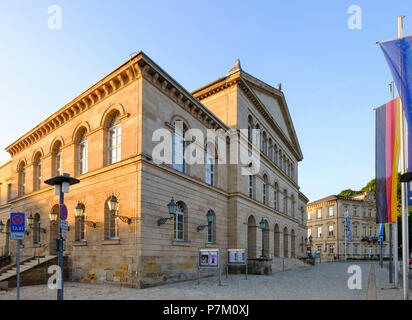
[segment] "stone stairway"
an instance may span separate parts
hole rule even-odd
[[[55,258],[56,258],[56,256],[52,256],[48,255],[50,256],[32,258],[25,261],[20,264],[20,274],[21,274],[31,269],[47,262]],[[9,266],[9,268],[2,269],[2,273],[0,273],[0,282],[5,281],[17,275],[17,268],[16,264],[13,264]]]

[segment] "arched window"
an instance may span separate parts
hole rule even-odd
[[[176,212],[174,216],[174,240],[177,241],[184,241],[185,239],[185,226],[186,222],[185,215],[185,206],[183,203],[179,202],[177,204],[177,208]]]
[[[214,243],[215,241],[215,219],[216,217],[214,211],[213,214],[213,221],[207,221],[207,229],[206,236],[207,234],[206,242],[209,243]]]
[[[21,161],[18,168],[18,178],[19,188],[18,192],[19,196],[23,196],[25,193],[25,165],[24,161]]]
[[[289,250],[288,238],[288,234],[287,227],[285,227],[283,231],[283,241],[284,257],[288,257],[289,256],[289,252],[288,248]]]
[[[280,233],[278,224],[276,224],[274,228],[274,256],[279,257],[280,255]]]
[[[40,235],[40,216],[37,212],[34,216],[33,221],[33,244],[38,244],[41,242]]]
[[[269,257],[270,249],[270,229],[269,224],[267,220],[265,220],[265,228],[266,229],[262,230],[263,244],[263,254],[265,257]]]
[[[85,216],[86,212],[85,207],[83,203],[80,203],[79,205],[83,210],[83,215],[79,217],[76,217],[75,222],[75,241],[85,241]]]
[[[84,174],[88,172],[88,142],[86,138],[86,131],[87,130],[83,129],[78,138],[78,174],[80,175]]]
[[[252,131],[253,125],[252,118],[249,114],[248,119],[248,140],[251,141],[252,141]]]
[[[291,257],[294,258],[295,256],[295,241],[296,243],[295,237],[296,239],[295,235],[295,231],[293,229],[291,232]]]
[[[273,147],[272,140],[273,139],[269,138],[268,149],[267,155],[268,155],[270,159],[273,159]]]
[[[214,186],[215,184],[215,154],[213,146],[213,145],[208,144],[210,145],[206,145],[205,160],[205,182],[210,185]]]
[[[261,135],[260,126],[261,125],[257,124],[255,126],[255,135],[256,139],[255,139],[257,146],[258,148],[260,143],[260,148],[262,148],[261,143],[261,138],[262,140]]]
[[[58,176],[62,175],[62,158],[61,147],[61,143],[59,140],[55,145],[53,149],[52,159],[53,163],[52,162],[53,172],[54,176]]]
[[[266,132],[263,132],[262,137],[261,147],[261,151],[265,154],[267,154],[267,139]]]
[[[104,208],[105,214],[105,224],[104,222],[105,228],[105,239],[111,240],[112,239],[119,239],[118,228],[118,217],[115,213],[110,211],[109,209],[108,202],[109,201],[111,197],[109,197],[105,202]]]
[[[248,219],[248,237],[247,241],[248,245],[248,257],[253,259],[256,258],[256,237],[257,229],[255,217],[251,216]]]
[[[108,122],[107,141],[107,165],[113,164],[121,160],[121,126],[119,118],[119,113],[115,113]]]
[[[291,198],[291,216],[294,217],[295,217],[295,202],[294,195],[292,195]]]
[[[187,130],[187,127],[182,120],[176,120],[173,125],[174,125],[173,142],[172,150],[173,154],[173,168],[183,173],[187,173],[187,165],[184,156],[187,145],[186,141],[184,139],[185,134]]]
[[[267,194],[268,190],[267,181],[267,177],[265,174],[263,177],[263,187],[262,194],[263,198],[262,200],[264,204],[267,204],[267,197],[268,199]]]
[[[39,152],[35,157],[34,161],[33,184],[33,188],[35,192],[41,188],[42,177],[42,173],[41,158],[40,160],[41,155]]]
[[[279,210],[279,194],[278,185],[279,184],[275,183],[274,194],[274,208],[275,210]]]
[[[253,175],[249,175],[248,178],[248,196],[251,198],[255,197],[254,196],[254,177]]]

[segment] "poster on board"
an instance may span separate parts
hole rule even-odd
[[[200,249],[199,252],[199,267],[219,267],[219,249]]]
[[[231,264],[245,264],[246,262],[246,249],[228,249],[228,263]]]

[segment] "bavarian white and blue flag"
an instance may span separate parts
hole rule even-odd
[[[379,231],[378,241],[383,241],[383,239],[385,224],[383,223],[381,223],[380,232]]]
[[[351,231],[350,224],[349,216],[347,214],[346,218],[346,222],[348,237],[348,242],[352,242],[352,235]]]

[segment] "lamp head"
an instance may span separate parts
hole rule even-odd
[[[174,215],[176,212],[177,208],[177,204],[175,202],[173,197],[172,196],[170,203],[166,206],[168,206],[168,211],[170,215]]]

